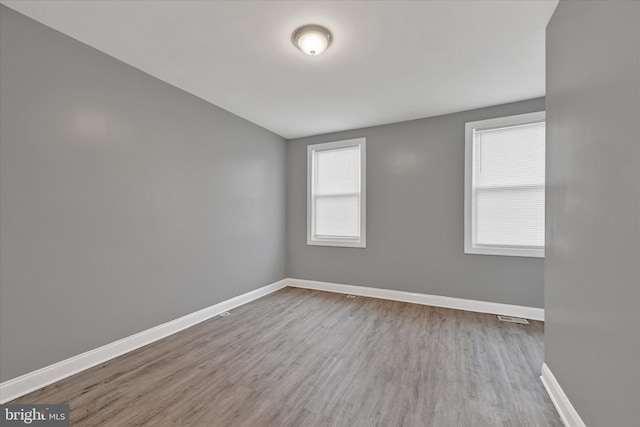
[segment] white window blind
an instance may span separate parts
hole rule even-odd
[[[471,129],[471,165],[470,200],[468,204],[470,225],[467,230],[469,234],[465,252],[502,255],[543,256],[544,247],[545,197],[545,119],[537,113],[516,119],[521,116],[506,118],[504,124],[493,120],[489,123],[475,122],[476,126]]]
[[[360,247],[364,246],[364,213],[363,176],[364,140],[361,139],[309,146],[309,204],[308,243],[313,244]]]

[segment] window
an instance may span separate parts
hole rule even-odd
[[[366,139],[355,139],[307,146],[308,168],[307,245],[313,245],[353,247],[365,248],[366,244],[365,197]]]
[[[528,114],[466,123],[465,187],[465,253],[474,254],[537,257],[544,257],[545,167],[545,112],[538,112]]]

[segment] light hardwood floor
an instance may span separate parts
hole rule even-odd
[[[286,288],[233,310],[228,317],[215,318],[18,399],[11,403],[70,403],[73,426],[340,426],[431,426],[435,427],[472,426],[563,426],[538,377],[543,358],[543,322],[522,325],[499,322],[496,316],[360,297],[351,300],[344,295],[293,288]]]

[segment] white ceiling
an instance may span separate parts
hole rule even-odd
[[[559,0],[478,1],[110,1],[1,1],[7,6],[123,61],[160,79],[206,100],[289,139],[298,137],[432,116],[543,96],[545,87],[544,30]],[[334,33],[334,42],[322,56],[310,57],[295,49],[291,42],[291,34],[298,26],[309,23],[323,24]]]

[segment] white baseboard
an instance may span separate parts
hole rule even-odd
[[[531,307],[464,299],[393,290],[349,285],[290,278],[286,280],[288,286],[369,297],[440,307],[476,312],[510,316],[542,321],[544,320],[544,309]]]
[[[563,422],[566,427],[587,427],[575,409],[545,362],[543,363],[540,378],[543,384]]]
[[[280,289],[286,287],[286,279],[276,282],[184,316],[122,339],[48,366],[13,379],[0,383],[0,404],[8,402],[36,390],[136,349],[154,342],[244,304]]]
[[[287,286],[319,290],[441,307],[486,313],[506,315],[536,320],[544,320],[544,309],[536,308],[416,293],[333,283],[296,279],[284,279],[279,281],[149,329],[136,334],[4,382],[0,384],[0,403],[6,403],[31,392],[149,344],[227,311],[273,292]]]

